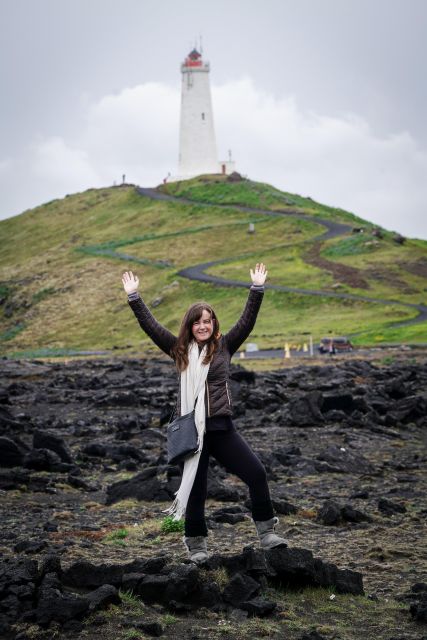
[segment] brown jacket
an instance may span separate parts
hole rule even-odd
[[[241,316],[235,325],[226,334],[221,336],[218,347],[213,356],[209,369],[206,384],[205,404],[207,417],[217,416],[232,415],[232,403],[229,385],[229,373],[231,357],[238,349],[250,334],[255,324],[257,316],[264,294],[263,288],[251,287],[245,307]],[[172,347],[176,344],[177,338],[156,320],[147,306],[139,296],[134,300],[129,300],[129,304],[133,311],[141,327],[157,346],[170,356]],[[180,414],[179,403],[180,394],[178,392],[178,406],[177,413]]]

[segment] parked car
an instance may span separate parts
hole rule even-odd
[[[318,349],[320,353],[331,353],[348,352],[352,351],[354,347],[350,341],[345,337],[336,337],[332,338],[328,337],[325,337],[321,339]]]

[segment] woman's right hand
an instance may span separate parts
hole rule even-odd
[[[139,286],[139,278],[133,275],[132,271],[124,272],[122,278],[122,282],[125,290],[127,294],[129,294],[137,291]]]

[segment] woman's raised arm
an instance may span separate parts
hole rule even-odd
[[[122,279],[123,286],[128,296],[128,302],[134,313],[141,327],[154,343],[168,355],[171,356],[171,350],[178,339],[167,329],[158,322],[154,317],[151,312],[138,293],[139,279],[132,271],[124,272]]]
[[[235,353],[241,345],[247,338],[250,334],[255,324],[259,309],[263,300],[264,292],[264,285],[268,272],[263,263],[257,263],[254,270],[250,269],[250,273],[252,281],[252,285],[250,289],[248,298],[245,307],[241,316],[237,322],[224,337],[230,353]]]

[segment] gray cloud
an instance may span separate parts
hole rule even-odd
[[[178,130],[178,107],[170,108],[179,98],[179,64],[197,35],[203,33],[206,55],[211,60],[217,134],[223,157],[230,145],[240,168],[251,176],[345,208],[410,235],[427,236],[423,215],[426,206],[425,175],[427,88],[423,78],[427,44],[423,36],[427,22],[427,4],[421,0],[353,0],[302,0],[298,2],[269,0],[262,3],[230,2],[203,3],[192,1],[155,3],[142,0],[125,0],[119,4],[102,0],[63,2],[52,0],[17,0],[0,5],[0,69],[4,99],[0,102],[0,218],[66,193],[119,180],[123,172],[138,183],[155,184],[176,165]],[[155,109],[146,103],[150,88],[157,87]]]

